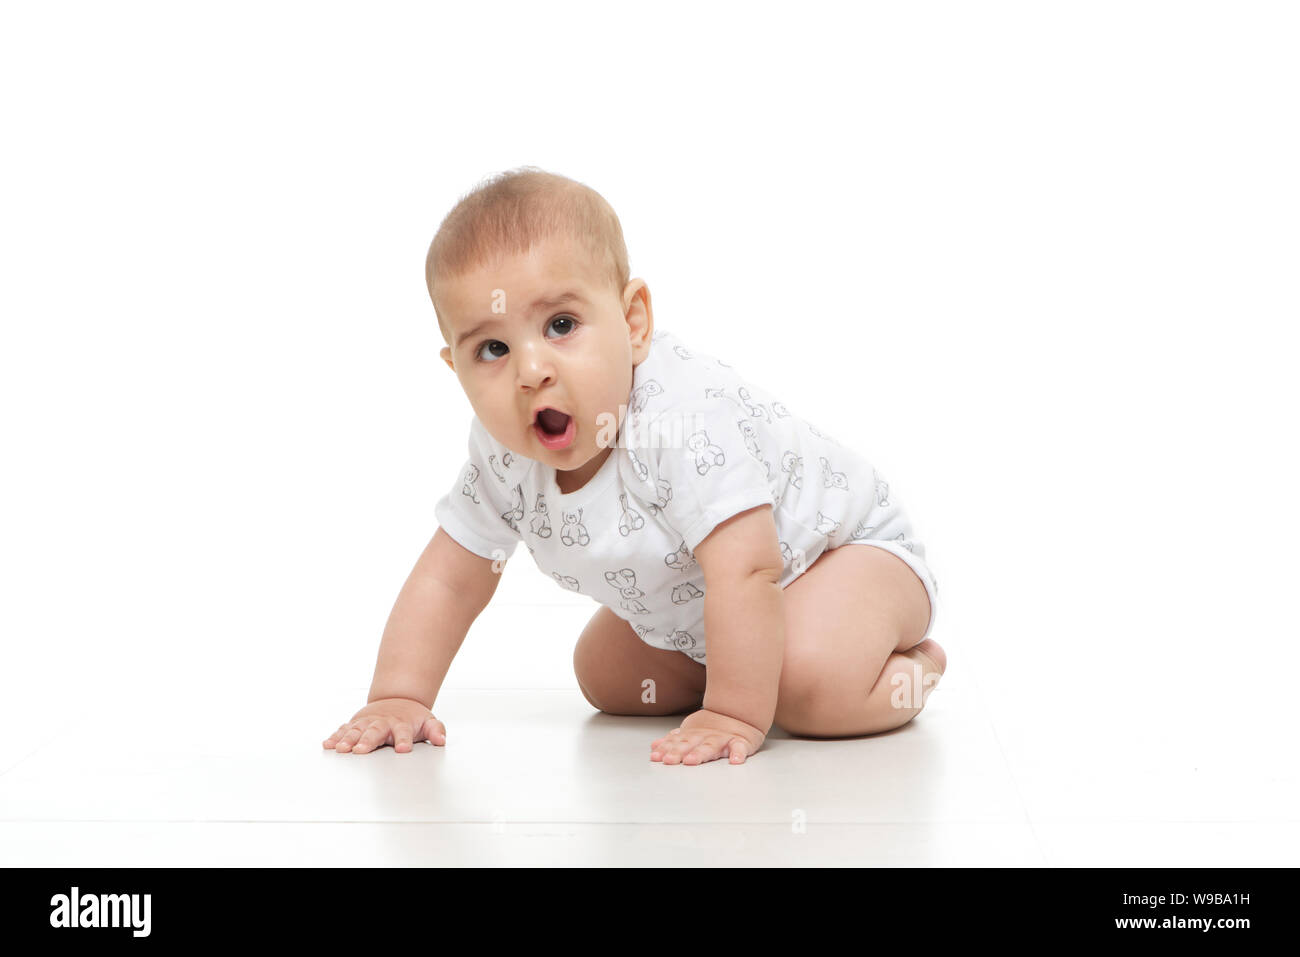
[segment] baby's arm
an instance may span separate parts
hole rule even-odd
[[[445,676],[472,623],[489,602],[501,578],[494,561],[469,552],[439,527],[422,553],[395,601],[383,634],[367,705],[322,744],[325,748],[362,753],[392,743],[397,751],[410,751],[413,739],[445,744],[445,727],[431,714],[432,707]]]
[[[673,736],[653,743],[652,761],[658,754],[665,763],[697,764],[730,755],[732,763],[740,763],[761,746],[774,721],[784,652],[784,611],[780,581],[784,567],[770,504],[740,513],[719,524],[693,551],[705,577],[704,619],[709,660],[703,709],[687,717]]]

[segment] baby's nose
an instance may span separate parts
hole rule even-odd
[[[526,342],[518,346],[518,367],[521,378],[540,383],[549,380],[553,382],[555,375],[554,364],[548,351],[533,343]]]

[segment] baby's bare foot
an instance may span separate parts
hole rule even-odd
[[[929,696],[937,685],[946,667],[946,655],[941,647],[933,639],[926,639],[901,654],[914,662],[921,670],[922,706],[928,700]]]
[[[902,654],[912,657],[914,652],[918,658],[925,659],[921,662],[927,671],[932,670],[942,674],[946,669],[946,655],[943,649],[932,639],[926,639]]]

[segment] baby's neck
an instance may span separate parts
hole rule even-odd
[[[562,494],[570,494],[586,485],[600,469],[612,451],[611,447],[606,447],[589,461],[577,469],[569,470],[556,470],[556,484]]]

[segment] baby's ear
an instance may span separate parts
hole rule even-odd
[[[452,359],[450,347],[444,346],[440,352],[440,356],[452,370],[454,373],[455,369]]]

